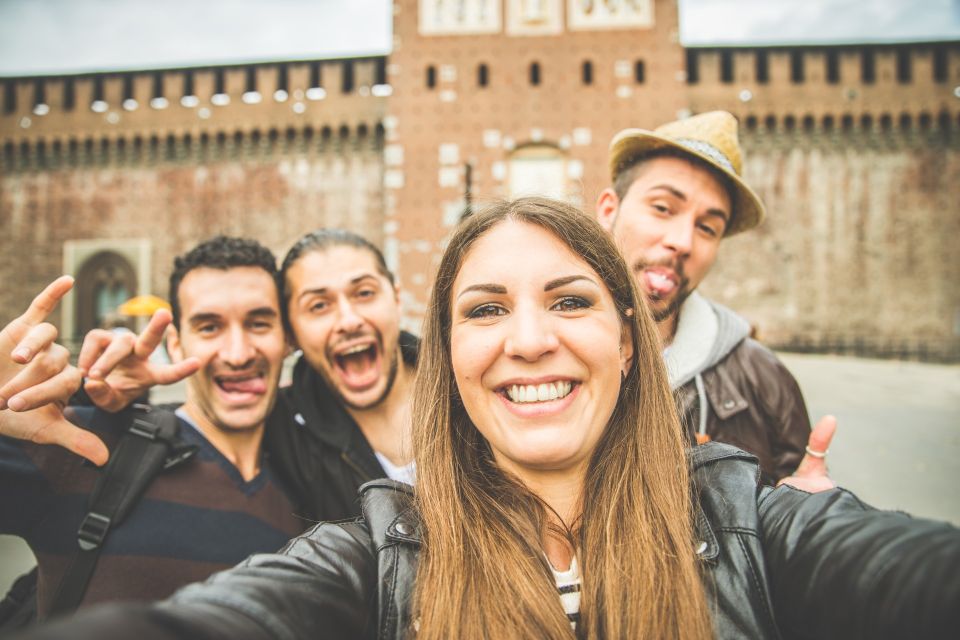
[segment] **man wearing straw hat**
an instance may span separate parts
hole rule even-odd
[[[795,379],[772,352],[749,337],[750,325],[736,314],[695,291],[715,262],[722,239],[758,226],[766,216],[762,202],[741,177],[741,158],[736,119],[730,113],[716,111],[669,123],[654,130],[628,129],[617,134],[611,143],[610,162],[613,185],[602,192],[597,203],[598,219],[613,233],[645,294],[661,335],[670,380],[691,439],[701,443],[712,439],[733,444],[759,456],[764,481],[772,484],[794,473],[807,451],[805,465],[821,465],[834,425],[833,417],[825,417],[812,436],[804,400]]]

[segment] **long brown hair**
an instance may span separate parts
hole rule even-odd
[[[477,239],[502,221],[514,220],[539,226],[556,236],[595,270],[609,290],[635,349],[611,419],[590,461],[582,494],[582,517],[574,534],[582,580],[581,615],[576,635],[583,638],[708,638],[711,628],[693,547],[690,487],[680,427],[664,371],[658,337],[633,278],[612,240],[596,221],[565,203],[542,198],[526,198],[493,205],[468,217],[455,232],[441,260],[426,319],[413,402],[413,443],[417,468],[417,502],[422,520],[423,542],[413,604],[418,640],[458,638],[569,638],[573,636],[543,550],[542,532],[548,529],[546,506],[517,479],[498,469],[488,446],[464,410],[452,372],[450,339],[452,287],[463,258]]]

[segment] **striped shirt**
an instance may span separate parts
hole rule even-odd
[[[264,455],[260,473],[250,481],[195,429],[181,419],[180,438],[199,449],[192,459],[157,476],[126,519],[107,538],[82,604],[122,600],[148,601],[163,598],[185,584],[201,580],[216,571],[228,568],[255,552],[275,552],[308,524],[294,515],[293,506],[278,483]],[[75,551],[78,526],[88,507],[88,497],[99,476],[99,470],[77,456],[57,446],[35,444],[0,436],[0,532],[23,538],[39,560],[38,604],[41,615],[46,610]],[[107,413],[79,407],[76,420],[101,437],[112,450],[129,424],[129,415]]]
[[[575,630],[579,620],[580,610],[581,580],[577,563],[576,557],[572,557],[569,569],[565,571],[558,571],[550,565],[559,594],[561,604],[571,624],[571,628]]]

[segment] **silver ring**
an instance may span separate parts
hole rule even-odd
[[[829,449],[823,452],[812,450],[808,444],[805,448],[807,454],[815,458],[822,459],[826,457],[829,452]]]

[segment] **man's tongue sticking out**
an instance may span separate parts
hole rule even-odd
[[[645,287],[649,293],[659,298],[663,298],[667,297],[673,293],[677,286],[675,281],[664,273],[654,269],[648,269],[643,272],[643,276]]]
[[[221,379],[219,383],[222,389],[228,393],[245,394],[264,394],[267,390],[267,384],[265,379],[261,376],[239,379]]]

